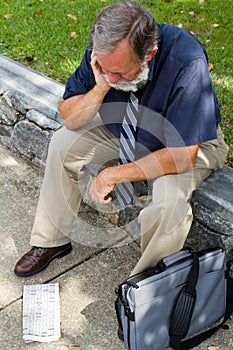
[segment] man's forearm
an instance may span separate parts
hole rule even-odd
[[[145,157],[142,158],[135,162],[136,164],[142,171],[144,173],[145,179],[154,179],[164,175],[183,173],[193,168],[195,165],[197,153],[199,146],[197,145],[192,145],[192,146],[176,148],[165,148],[154,152]]]
[[[87,93],[82,95],[76,95],[69,98],[65,100],[62,99],[59,104],[58,108],[61,115],[67,128],[72,129],[76,129],[82,127],[93,119],[98,111],[100,106],[102,103],[106,93],[100,89],[99,89],[97,85]]]
[[[130,182],[154,179],[164,175],[182,173],[191,169],[195,166],[195,162],[198,149],[198,145],[193,145],[193,146],[178,148],[171,148],[169,149],[165,148],[154,152],[134,162],[110,168],[105,168],[104,173],[106,170],[106,174],[101,174],[111,178],[115,184],[121,182]]]

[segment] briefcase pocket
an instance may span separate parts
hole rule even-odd
[[[226,280],[224,274],[222,270],[218,270],[213,272],[207,273],[199,277],[197,285],[197,299],[189,331],[186,337],[192,336],[210,326],[214,327],[216,322],[221,321],[224,315],[226,307]]]

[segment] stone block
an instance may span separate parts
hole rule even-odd
[[[223,168],[211,174],[193,194],[192,199],[193,207],[195,218],[199,223],[206,226],[209,230],[226,235],[233,235],[233,169],[225,165]]]
[[[3,125],[0,124],[0,143],[8,148],[11,148],[11,137],[13,130],[13,128],[11,126]]]
[[[0,136],[6,137],[10,138],[8,137],[11,137],[12,131],[13,130],[10,126],[6,125],[1,125],[0,123]]]
[[[14,125],[17,122],[19,113],[16,111],[15,110],[12,103],[11,98],[9,95],[9,92],[5,92],[0,98],[0,124],[10,125]]]
[[[192,195],[192,202],[194,217],[194,222],[189,234],[187,242],[193,245],[196,250],[205,247],[221,246],[221,247],[225,248],[230,258],[233,259],[233,169],[225,165],[223,168],[211,174]]]
[[[52,132],[42,131],[39,127],[32,123],[26,120],[22,120],[15,126],[12,137],[12,142],[14,147],[17,151],[31,160],[35,158],[39,159],[44,163],[47,156],[47,151],[50,140],[52,136]]]
[[[39,126],[43,129],[46,129],[57,130],[61,127],[61,123],[59,123],[47,117],[43,114],[33,109],[32,109],[26,113],[26,117],[28,120],[33,122]]]
[[[27,99],[23,93],[13,90],[9,91],[7,93],[11,100],[14,110],[21,113],[23,115],[27,114],[26,113],[30,108],[30,104],[27,103]]]

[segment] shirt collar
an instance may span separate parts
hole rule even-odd
[[[152,81],[153,77],[154,67],[154,61],[153,63],[154,59],[154,56],[149,63],[149,67],[148,80],[151,81]]]

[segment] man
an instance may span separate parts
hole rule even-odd
[[[62,257],[72,251],[69,235],[82,198],[82,186],[86,179],[85,167],[92,162],[102,165],[112,159],[119,159],[117,166],[105,167],[97,176],[90,186],[89,194],[94,202],[109,205],[112,200],[111,192],[114,188],[119,197],[128,189],[119,186],[146,180],[152,185],[152,199],[150,204],[141,210],[138,218],[141,231],[141,246],[142,254],[132,273],[137,273],[156,264],[160,259],[181,249],[189,231],[192,221],[192,213],[190,202],[192,192],[212,171],[222,167],[226,158],[227,150],[219,124],[220,116],[218,104],[209,74],[207,56],[204,48],[196,38],[182,29],[168,25],[156,25],[152,15],[138,4],[129,2],[116,2],[103,9],[97,17],[90,34],[90,44],[85,53],[81,64],[68,80],[63,98],[59,105],[59,110],[64,120],[65,127],[55,133],[50,143],[45,174],[30,242],[33,248],[16,263],[15,272],[17,276],[30,276],[42,270],[54,259]],[[123,119],[127,112],[128,99],[134,107],[128,110],[137,122],[136,127],[131,121],[127,124]],[[125,160],[120,162],[121,153],[131,148],[132,157],[124,156]],[[123,135],[122,127],[126,127],[129,123],[128,130],[131,136]],[[130,142],[135,140],[134,147]],[[129,191],[128,199],[132,198]]]

